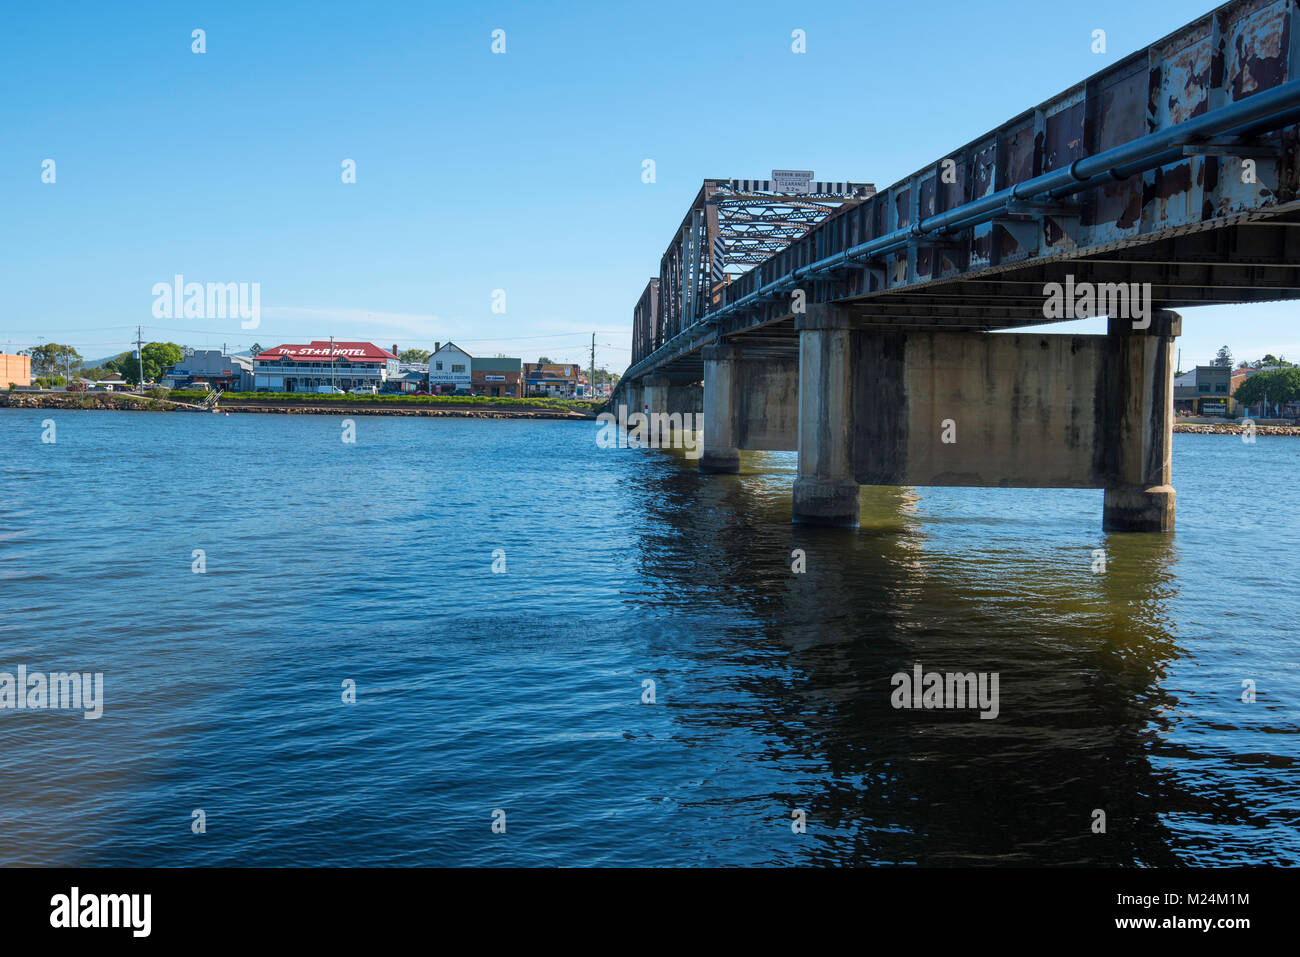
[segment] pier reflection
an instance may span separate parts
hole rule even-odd
[[[700,666],[677,694],[676,720],[683,736],[706,732],[710,722],[730,722],[774,744],[773,760],[810,769],[799,790],[769,795],[774,816],[802,807],[809,818],[808,838],[773,853],[773,860],[833,863],[1176,864],[1162,819],[1178,798],[1151,759],[1151,742],[1180,704],[1161,689],[1166,667],[1179,652],[1166,608],[1177,587],[1172,536],[1113,535],[1016,512],[1015,490],[990,490],[988,509],[952,519],[924,507],[926,491],[873,488],[862,490],[862,527],[856,534],[790,524],[793,456],[746,454],[741,476],[699,476],[684,457],[659,453],[642,474],[645,514],[638,556],[646,579],[691,598],[726,623],[713,641],[690,641]],[[892,675],[923,671],[998,674],[999,715],[981,720],[978,710],[894,708],[891,703]],[[691,702],[730,694],[731,707],[693,708]],[[719,659],[729,660],[730,689],[717,688]],[[1105,833],[1094,833],[1098,810],[1105,814]],[[1080,534],[1094,536],[1093,548],[1081,547]]]

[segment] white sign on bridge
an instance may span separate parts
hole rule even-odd
[[[814,171],[798,170],[772,170],[772,177],[773,191],[791,194],[806,194],[810,192],[810,186]]]

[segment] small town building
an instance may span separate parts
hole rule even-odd
[[[1197,399],[1196,414],[1203,416],[1218,416],[1227,417],[1235,407],[1236,403],[1231,397],[1231,383],[1233,370],[1228,366],[1197,366],[1194,373]]]
[[[427,391],[428,365],[402,363],[399,373],[395,376],[390,376],[386,383],[386,390],[391,392],[408,394]]]
[[[458,390],[469,391],[472,387],[471,356],[452,342],[435,343],[435,350],[429,360],[428,382],[430,391],[444,394]]]
[[[345,392],[360,387],[382,391],[389,377],[399,374],[399,361],[396,355],[369,342],[322,341],[314,340],[307,344],[285,344],[263,351],[252,359],[255,390],[267,392],[292,392],[311,393],[332,386]]]
[[[130,386],[124,379],[117,375],[113,375],[106,378],[95,380],[83,380],[88,389],[98,389],[106,391],[111,391],[128,389]]]
[[[163,376],[163,384],[168,387],[181,389],[199,387],[216,388],[225,391],[252,391],[252,359],[227,355],[220,350],[197,350],[171,367]]]
[[[7,388],[11,386],[26,387],[32,385],[30,356],[0,353],[0,388]]]
[[[576,364],[550,363],[525,363],[523,368],[526,394],[557,397],[571,395],[576,392],[581,368]]]
[[[522,374],[522,364],[519,358],[495,357],[497,358],[472,358],[471,363],[472,390],[475,394],[493,397],[523,397]]]

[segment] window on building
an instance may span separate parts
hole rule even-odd
[[[436,371],[443,371],[443,363],[439,360],[436,364]]]
[[[1201,392],[1210,392],[1210,385],[1207,383],[1198,384],[1198,390]]]
[[[1221,384],[1217,384],[1215,390],[1218,393],[1226,393],[1228,390],[1228,386]]]
[[[462,364],[453,364],[451,368],[452,373],[463,373],[465,370],[465,366]]]

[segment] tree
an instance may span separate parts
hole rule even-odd
[[[73,346],[54,343],[47,343],[24,350],[18,354],[27,355],[31,358],[33,378],[65,373],[70,369],[80,368],[82,357]]]
[[[1217,367],[1231,368],[1233,358],[1229,346],[1225,345],[1220,347],[1211,365]]]
[[[1294,364],[1287,361],[1282,356],[1275,356],[1270,353],[1248,365],[1251,367],[1258,369],[1269,367],[1292,367]]]
[[[538,362],[539,365],[550,364],[554,364],[552,359],[548,357],[539,357]]]
[[[124,363],[131,358],[131,352],[123,352],[114,358],[109,360],[104,363],[103,368],[116,375],[122,376],[125,370]]]
[[[1283,369],[1257,373],[1244,381],[1233,394],[1233,398],[1243,405],[1253,406],[1261,402],[1283,405],[1289,402],[1300,401],[1300,368],[1291,367]]]
[[[151,342],[144,345],[142,351],[144,381],[157,381],[166,369],[179,362],[183,357],[181,347],[174,343]],[[123,379],[134,385],[141,383],[140,364],[131,354],[125,354],[116,361]]]
[[[413,347],[400,352],[398,356],[399,360],[410,363],[426,363],[431,355],[431,351]]]
[[[250,355],[255,357],[265,351],[259,343],[255,342],[250,348]]]

